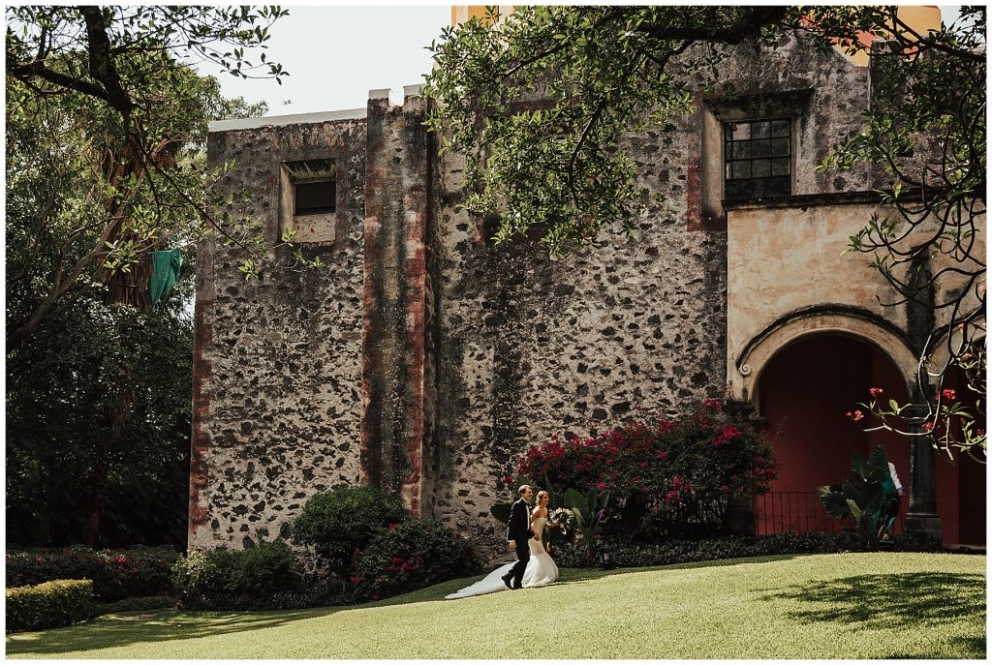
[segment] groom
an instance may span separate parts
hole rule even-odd
[[[530,549],[528,541],[534,534],[530,528],[529,511],[529,504],[533,494],[531,486],[524,485],[519,488],[519,499],[512,504],[507,531],[507,540],[510,547],[515,549],[517,561],[508,573],[501,578],[506,586],[511,589],[520,589],[524,573],[530,558]]]

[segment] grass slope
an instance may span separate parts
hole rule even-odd
[[[825,659],[848,658],[984,658],[986,654],[986,557],[944,554],[856,553],[849,554],[759,558],[608,572],[564,569],[559,585],[450,601],[442,597],[472,580],[453,581],[404,596],[358,607],[263,613],[185,613],[169,611],[108,615],[85,625],[6,637],[6,658],[139,659],[336,659],[359,658],[394,659],[703,659],[728,658]],[[534,644],[542,645],[543,653],[531,653]]]

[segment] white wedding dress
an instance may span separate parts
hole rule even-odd
[[[522,579],[522,587],[526,588],[542,586],[556,582],[558,578],[558,568],[554,561],[544,548],[543,538],[540,542],[532,538],[528,541],[531,555]],[[454,599],[480,595],[501,591],[508,590],[501,577],[509,573],[515,562],[510,562],[499,567],[477,582],[445,597],[447,599]],[[542,534],[547,520],[541,517],[534,520],[532,528],[536,534]]]

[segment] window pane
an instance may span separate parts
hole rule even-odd
[[[791,133],[791,121],[787,119],[782,119],[773,121],[771,122],[771,135],[774,137],[788,137]]]
[[[771,150],[770,154],[773,156],[786,156],[790,154],[790,140],[787,138],[777,138],[770,141]]]
[[[792,160],[791,119],[768,119],[724,124],[724,150],[725,172],[724,195],[726,200],[739,201],[791,195],[791,166]]]

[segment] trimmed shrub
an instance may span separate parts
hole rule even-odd
[[[311,498],[294,522],[292,540],[297,543],[312,546],[318,555],[326,561],[331,571],[346,579],[350,575],[353,559],[359,550],[366,548],[377,533],[407,519],[399,499],[374,486],[339,486]]]
[[[207,551],[193,551],[186,557],[178,559],[173,569],[172,578],[184,608],[192,610],[247,610],[288,609],[284,601],[303,589],[303,577],[300,565],[288,544],[282,541],[262,543],[253,548],[237,551],[218,549]]]
[[[649,541],[667,537],[697,537],[715,534],[720,529],[730,500],[736,497],[750,498],[754,493],[765,492],[776,473],[772,447],[765,437],[744,418],[728,413],[722,400],[707,399],[673,420],[659,419],[649,422],[632,422],[594,437],[553,437],[539,446],[533,446],[525,453],[518,467],[519,474],[544,481],[557,493],[570,488],[584,494],[592,490],[609,492],[620,519],[612,521],[616,530],[637,534],[638,538]]]
[[[421,521],[405,521],[377,534],[358,558],[351,581],[355,586],[356,600],[375,600],[412,591],[445,581],[478,573],[482,569],[477,556],[469,543],[438,520],[429,519]]]
[[[11,550],[6,553],[6,587],[16,587],[40,584],[47,581],[71,579],[92,579],[94,596],[100,602],[111,602],[129,597],[171,593],[170,571],[179,555],[170,547],[137,547],[124,550],[93,550],[80,545],[56,549],[35,549]]]
[[[6,590],[6,632],[19,632],[66,626],[93,618],[96,614],[96,607],[93,596],[93,583],[89,580],[54,580],[39,585],[10,588]]]

